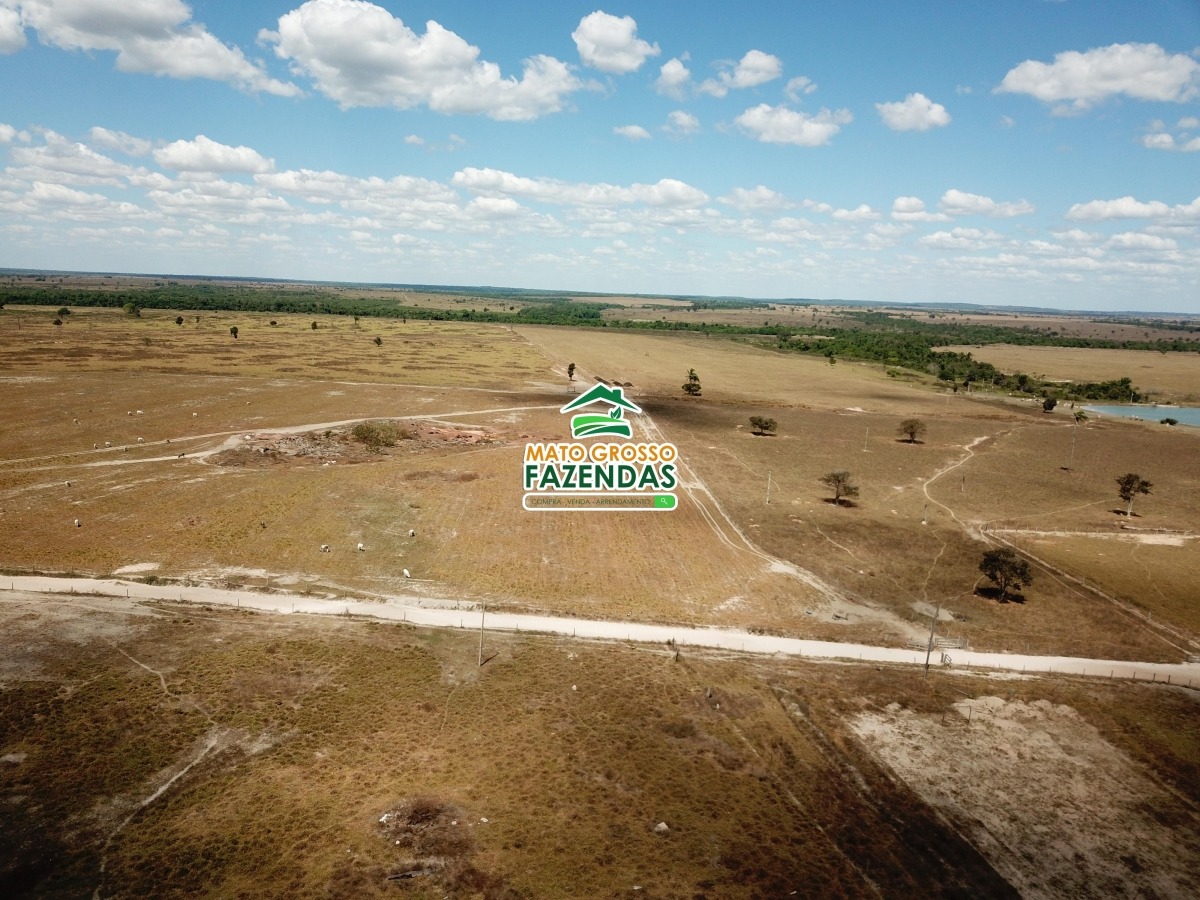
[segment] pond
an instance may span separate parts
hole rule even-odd
[[[1090,405],[1083,407],[1089,412],[1132,418],[1150,422],[1159,422],[1165,418],[1174,418],[1182,425],[1200,426],[1200,407],[1186,407],[1139,405]]]

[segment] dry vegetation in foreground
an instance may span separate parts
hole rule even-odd
[[[1043,862],[1075,858],[1078,878],[1102,872],[1106,892],[1189,894],[1198,884],[1195,805],[1200,796],[1200,744],[1193,697],[1164,686],[974,678],[901,670],[713,658],[536,637],[488,636],[491,663],[478,669],[476,635],[343,620],[314,620],[84,598],[61,601],[6,593],[0,600],[7,641],[0,655],[0,877],[7,896],[76,897],[100,887],[101,897],[188,896],[612,897],[633,891],[664,898],[888,895],[1011,897],[1017,894],[973,847],[984,847],[1015,885]],[[856,736],[865,715],[891,720],[901,738],[920,723],[940,766],[964,793],[931,793],[886,749]],[[1070,782],[1072,796],[1032,795],[1016,824],[1054,832],[1052,852],[1033,831],[1011,845],[1014,826],[974,817],[980,802],[1005,796],[1029,771]],[[1038,741],[976,717],[969,726],[951,707],[967,695],[1058,710]],[[1096,783],[1079,764],[1083,758],[1117,760]],[[1101,868],[1088,841],[1100,834],[1111,859]],[[191,762],[195,764],[153,802],[138,805]],[[1087,830],[1071,828],[1084,808],[1094,820]]]

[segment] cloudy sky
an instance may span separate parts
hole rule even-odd
[[[592,291],[995,303],[1071,308],[1200,311],[1200,3],[1195,0],[802,0],[588,2],[335,0],[0,0],[0,266],[409,283],[480,284]]]

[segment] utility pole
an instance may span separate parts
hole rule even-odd
[[[864,437],[864,441],[863,452],[868,452],[867,443],[869,436],[869,426],[866,430]]]
[[[484,625],[486,613],[486,603],[484,603],[482,607],[481,616],[480,639],[479,650],[479,660],[478,665],[482,668],[483,662],[484,628]]]
[[[931,622],[931,627],[927,647],[927,652],[924,671],[923,678],[927,678],[930,662],[930,656],[934,644],[936,623],[940,614],[940,601],[936,607]]]
[[[766,496],[766,505],[769,505],[770,501],[771,478],[771,474],[769,471],[768,476]]]

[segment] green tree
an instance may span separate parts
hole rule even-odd
[[[752,433],[758,435],[773,435],[777,428],[777,422],[773,418],[769,418],[758,416],[751,416],[749,420],[752,426]]]
[[[573,380],[576,368],[576,364],[572,362],[567,366],[567,372],[569,380]]]
[[[859,496],[859,488],[853,484],[851,473],[843,470],[829,473],[819,479],[824,484],[828,486],[834,492],[833,501],[835,505],[841,505],[843,498],[849,499]]]
[[[699,377],[694,369],[689,369],[687,376],[687,382],[682,385],[682,389],[687,396],[697,397],[701,395],[701,385]]]
[[[980,571],[996,584],[1000,592],[998,600],[1006,602],[1009,589],[1017,591],[1033,582],[1033,574],[1028,563],[1008,547],[985,552],[979,566]]]
[[[142,308],[141,304],[133,301],[127,301],[121,306],[125,314],[132,317],[140,317],[141,315]]]
[[[915,443],[918,437],[924,434],[927,430],[927,426],[920,420],[914,418],[910,418],[902,421],[898,427],[897,433],[903,436],[907,436],[909,443]]]
[[[56,315],[61,318],[69,316],[71,314],[71,310],[65,306],[58,309]]]
[[[311,329],[313,330],[317,330],[318,328],[318,324],[316,321],[312,321],[311,324]]]
[[[1135,497],[1139,494],[1151,494],[1152,484],[1136,473],[1127,473],[1116,478],[1120,498],[1127,503],[1125,516],[1132,516],[1132,508]]]

